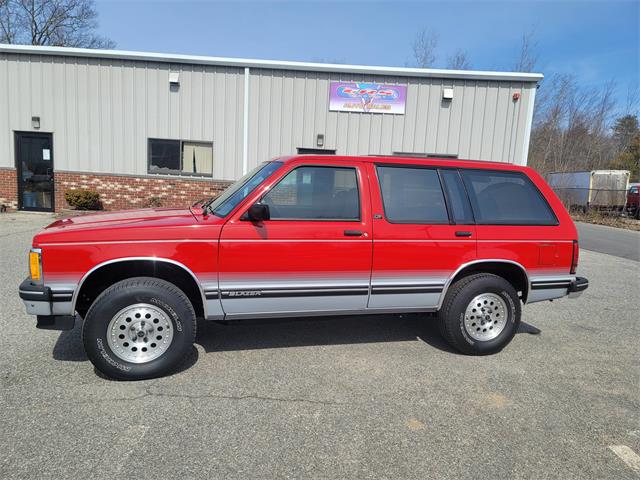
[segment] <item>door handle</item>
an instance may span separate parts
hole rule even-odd
[[[352,236],[356,237],[363,236],[364,234],[364,232],[357,230],[344,230],[344,235],[347,236]]]
[[[455,234],[456,237],[470,237],[472,236],[472,232],[468,231],[456,231]]]

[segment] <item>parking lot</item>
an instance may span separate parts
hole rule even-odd
[[[16,289],[26,274],[26,255],[33,233],[52,220],[48,215],[4,214],[0,217],[1,305],[0,327],[0,478],[217,478],[420,478],[459,479],[493,478],[631,479],[640,475],[624,446],[640,454],[640,324],[638,320],[639,262],[590,251],[581,252],[580,273],[590,279],[590,289],[579,299],[529,305],[524,310],[522,330],[502,353],[487,357],[469,357],[453,352],[441,339],[427,317],[419,315],[239,322],[230,324],[200,323],[195,349],[181,371],[169,377],[141,382],[117,382],[98,377],[82,350],[79,328],[68,332],[36,331],[34,318],[26,315]]]

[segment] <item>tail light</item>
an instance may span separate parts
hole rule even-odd
[[[578,240],[574,240],[573,242],[572,259],[570,271],[571,274],[575,274],[577,269],[579,258],[579,245]]]

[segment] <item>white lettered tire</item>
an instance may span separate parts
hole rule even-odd
[[[83,344],[88,357],[95,367],[108,377],[126,380],[146,379],[166,375],[180,365],[192,347],[196,332],[196,319],[194,310],[187,296],[176,286],[164,280],[148,277],[135,277],[118,282],[108,288],[94,301],[85,317],[82,330]]]
[[[448,290],[438,316],[439,328],[442,335],[452,347],[466,354],[479,355],[491,354],[502,350],[513,338],[520,324],[521,314],[520,300],[514,287],[502,277],[487,273],[480,273],[465,277],[455,282]]]

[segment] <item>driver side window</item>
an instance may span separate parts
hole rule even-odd
[[[360,205],[356,169],[351,167],[335,167],[305,166],[296,168],[289,173],[269,192],[264,196],[261,202],[269,206],[271,220],[313,220],[360,221]]]

